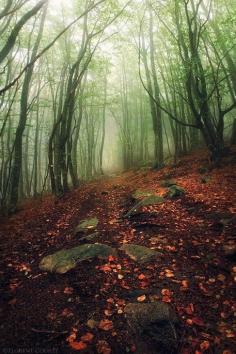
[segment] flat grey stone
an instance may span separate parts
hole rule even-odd
[[[139,190],[137,190],[132,194],[132,198],[136,200],[142,199],[146,197],[148,197],[152,195],[153,195],[153,193],[149,191],[145,190],[137,189]]]
[[[76,234],[81,232],[85,232],[89,230],[93,230],[96,229],[97,225],[98,225],[99,221],[96,216],[93,218],[89,218],[84,220],[75,228],[74,233]]]
[[[76,247],[68,250],[64,249],[53,254],[48,256],[44,257],[40,263],[39,268],[44,271],[53,272],[63,274],[76,267],[77,263],[80,262],[97,257],[99,258],[106,259],[110,255],[116,255],[116,251],[108,245],[98,244],[87,244]]]
[[[130,217],[136,213],[137,213],[140,208],[144,206],[148,206],[160,204],[164,203],[164,198],[156,195],[149,195],[151,196],[145,197],[140,201],[134,205],[135,206],[131,208],[125,216],[126,217]]]
[[[174,353],[177,346],[177,335],[175,327],[178,322],[177,316],[171,306],[162,302],[153,302],[151,303],[130,303],[125,307],[124,311],[130,330],[133,334],[135,339],[140,345],[140,349],[138,353],[148,352],[155,353]]]
[[[172,185],[171,187],[170,185],[168,192],[166,193],[166,197],[171,198],[169,199],[174,199],[182,196],[186,193],[185,192],[184,188],[181,187],[177,185]]]
[[[130,258],[139,263],[145,263],[151,261],[156,258],[162,256],[162,254],[151,249],[146,247],[134,244],[125,244],[119,249],[125,252]]]

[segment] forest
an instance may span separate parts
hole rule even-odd
[[[0,0],[0,289],[2,293],[0,303],[0,347],[3,353],[81,353],[116,354],[128,353],[147,354],[234,354],[236,345],[236,301],[235,297],[236,263],[236,0]]]

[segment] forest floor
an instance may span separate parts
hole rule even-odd
[[[230,354],[236,353],[236,305],[235,296],[236,274],[236,262],[226,257],[223,246],[232,241],[236,234],[235,222],[222,222],[229,214],[235,218],[236,212],[236,157],[225,160],[221,168],[199,172],[199,168],[207,165],[206,153],[198,153],[184,158],[174,167],[167,167],[159,171],[148,169],[127,172],[114,177],[108,177],[84,184],[78,189],[57,200],[46,196],[43,201],[30,201],[14,216],[2,222],[0,228],[1,257],[0,264],[1,293],[0,330],[0,353],[73,353],[79,351],[86,353],[118,354],[136,352],[139,345],[128,327],[123,310],[127,303],[159,300],[170,304],[176,312],[180,322],[178,347],[176,353],[189,354],[211,353]],[[103,243],[118,249],[125,243],[133,243],[161,251],[163,255],[160,259],[143,264],[133,261],[120,251],[117,258],[111,256],[106,260],[95,259],[79,263],[76,268],[65,274],[53,274],[41,271],[38,266],[42,258],[64,248],[70,248],[80,244],[79,236],[73,231],[82,219],[96,216],[99,221],[97,228],[98,235],[95,242]],[[162,196],[167,190],[159,184],[167,177],[175,179],[176,183],[185,189],[186,194],[179,198],[166,200],[162,205],[146,206],[133,218],[121,218],[133,206],[132,193],[138,189],[149,190]]]

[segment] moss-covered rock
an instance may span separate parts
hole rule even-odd
[[[110,255],[116,255],[116,251],[112,248],[106,245],[100,244],[87,244],[83,245],[70,249],[64,249],[53,254],[45,257],[41,261],[39,266],[41,270],[45,271],[58,273],[63,274],[76,267],[77,263],[86,260],[96,257],[100,258],[105,259]]]
[[[174,199],[182,196],[185,195],[186,192],[185,192],[184,188],[181,187],[177,185],[172,185],[169,189],[167,193],[166,192],[166,197],[172,199]]]
[[[151,195],[149,196],[144,198],[140,201],[133,206],[135,207],[133,207],[129,210],[125,216],[126,217],[130,217],[138,212],[141,207],[155,205],[164,203],[164,198],[160,196],[155,195]]]
[[[154,302],[150,303],[130,303],[126,305],[124,312],[129,326],[135,338],[139,344],[137,353],[142,353],[147,352],[154,353],[172,353],[176,352],[178,342],[177,337],[176,326],[178,322],[177,316],[171,306],[162,302]]]
[[[75,234],[88,231],[88,230],[92,230],[96,229],[97,225],[98,225],[99,221],[96,216],[93,218],[89,218],[84,220],[75,228],[74,232]]]
[[[119,249],[125,252],[130,258],[139,263],[144,263],[149,262],[156,258],[161,256],[162,254],[152,249],[142,246],[134,244],[125,244]]]
[[[137,189],[139,190],[137,190],[132,194],[132,198],[136,200],[139,200],[149,196],[153,195],[153,193],[149,191],[145,190]]]

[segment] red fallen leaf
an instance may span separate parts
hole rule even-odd
[[[87,344],[82,341],[78,342],[76,341],[72,341],[74,342],[70,342],[70,346],[72,349],[80,351],[85,349],[86,347],[87,349]]]
[[[162,288],[161,293],[163,296],[168,296],[169,298],[172,294],[172,293],[169,289],[163,289]]]
[[[135,352],[136,351],[136,347],[137,346],[133,345],[132,346],[130,349],[131,352]]]
[[[167,246],[165,247],[167,251],[176,252],[176,247],[174,246]]]
[[[73,288],[69,287],[66,287],[64,290],[64,294],[66,294],[71,295],[73,292]]]
[[[73,334],[69,334],[71,335],[67,337],[66,340],[66,341],[70,343],[75,341],[76,340],[76,336],[77,336],[75,332],[71,333]]]
[[[91,342],[93,340],[94,336],[92,333],[89,332],[85,334],[86,335],[81,336],[81,341],[86,342]]]
[[[194,354],[203,354],[203,353],[197,350],[196,350]]]
[[[189,286],[189,281],[187,280],[183,280],[182,283],[181,283],[183,288],[187,289]]]
[[[192,315],[194,312],[194,306],[192,303],[188,305],[185,309],[185,311],[188,315]]]
[[[104,265],[99,267],[100,270],[106,272],[104,273],[109,272],[113,269],[111,267],[107,265]]]
[[[107,302],[113,304],[114,303],[114,299],[113,298],[109,298],[108,297]]]
[[[199,286],[200,290],[202,290],[206,295],[208,292],[208,291],[201,282],[200,284],[199,282]]]
[[[197,317],[193,317],[195,318],[192,318],[192,322],[197,325],[200,326],[204,326],[204,324],[203,320]]]
[[[108,331],[113,329],[113,322],[109,320],[105,319],[103,320],[101,320],[99,324],[99,328],[105,331]]]
[[[139,280],[143,280],[147,278],[146,277],[144,274],[140,274],[138,277]]]
[[[108,257],[108,261],[110,262],[114,262],[115,261],[115,257],[111,255]]]
[[[98,354],[109,354],[111,353],[111,349],[108,343],[105,340],[101,340],[97,343],[96,347]]]
[[[203,352],[209,349],[210,345],[209,341],[204,341],[200,344],[200,348]]]
[[[143,295],[137,298],[138,303],[139,302],[144,302],[146,299],[146,295]]]
[[[171,298],[167,296],[163,296],[162,298],[162,302],[171,303]]]
[[[174,274],[172,270],[166,269],[165,270],[165,276],[168,278],[173,278],[174,276]]]
[[[75,316],[74,315],[73,313],[70,309],[66,308],[62,311],[62,314],[60,314],[64,317],[68,317],[67,318]]]

